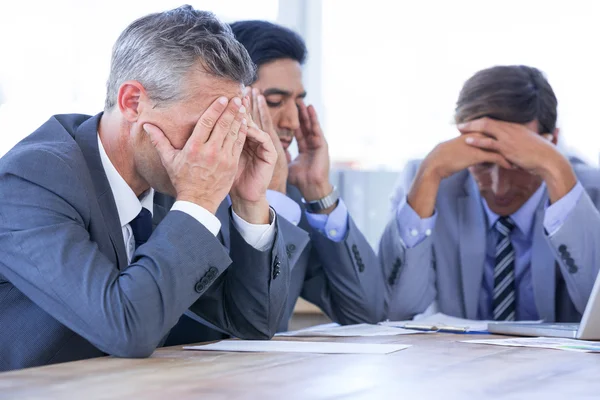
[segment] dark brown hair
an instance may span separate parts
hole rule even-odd
[[[466,81],[460,93],[456,107],[455,118],[456,124],[484,117],[515,123],[527,123],[534,120],[538,121],[540,133],[552,133],[556,127],[557,111],[557,100],[552,88],[542,73],[536,68],[521,65],[517,66],[497,66],[480,71]]]

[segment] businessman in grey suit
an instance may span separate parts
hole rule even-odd
[[[388,290],[387,317],[396,320],[405,320],[424,312],[433,304],[443,313],[468,319],[513,320],[579,321],[584,310],[600,267],[600,253],[596,250],[600,239],[600,172],[581,163],[573,164],[557,150],[557,100],[550,85],[539,70],[524,66],[500,66],[480,71],[466,82],[459,96],[455,116],[460,136],[438,145],[420,164],[410,164],[394,198],[394,215],[386,228],[380,243],[380,253]]]
[[[234,336],[249,338],[270,338],[276,330],[285,307],[290,274],[276,216],[265,198],[278,155],[268,134],[248,125],[248,98],[242,99],[242,87],[252,79],[255,70],[245,49],[235,41],[230,29],[209,13],[184,7],[143,17],[126,28],[114,46],[104,113],[93,117],[82,115],[55,115],[0,159],[0,371],[101,356],[144,357],[151,354],[186,310]],[[154,189],[171,195],[177,200],[169,210],[153,206]],[[232,202],[221,222],[214,215],[227,193]],[[222,225],[228,225],[229,254],[216,237]]]
[[[306,106],[304,100],[306,92],[302,83],[302,69],[307,53],[304,41],[293,31],[265,21],[240,21],[230,25],[237,40],[244,45],[258,69],[251,93],[253,121],[270,134],[278,150],[279,158],[267,194],[270,204],[278,213],[281,231],[287,246],[287,254],[292,270],[291,283],[284,316],[279,327],[281,331],[286,330],[298,297],[302,297],[321,308],[332,320],[341,324],[374,323],[383,320],[384,302],[384,284],[377,256],[353,221],[343,201],[329,181],[330,162],[327,144],[313,106]],[[190,342],[218,337],[183,316],[179,325],[174,329],[170,344]],[[293,161],[287,149],[296,137],[299,153]]]

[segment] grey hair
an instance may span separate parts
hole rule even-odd
[[[162,103],[166,103],[183,99],[183,79],[192,68],[200,65],[206,73],[246,85],[251,84],[255,75],[255,67],[247,51],[235,38],[229,26],[218,20],[214,14],[210,12],[195,10],[191,5],[185,5],[169,11],[147,15],[130,24],[120,35],[113,48],[110,74],[107,83],[107,94],[105,102],[105,111],[109,110],[116,104],[119,88],[126,80],[135,80],[141,83],[152,100]]]

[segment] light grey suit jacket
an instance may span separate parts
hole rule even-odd
[[[97,142],[97,130],[100,116],[56,115],[5,155],[0,161],[0,371],[95,357],[107,354],[125,357],[144,357],[151,354],[186,310],[190,306],[207,321],[237,337],[268,338],[273,335],[283,313],[289,282],[289,272],[279,228],[272,251],[259,252],[247,244],[235,229],[231,229],[232,258],[219,241],[202,225],[189,215],[179,211],[156,213],[155,220],[158,224],[148,242],[138,248],[128,265],[122,232],[114,199],[101,163]],[[276,266],[282,272],[275,280],[272,272]]]
[[[441,182],[436,204],[437,219],[433,234],[413,248],[406,248],[401,241],[395,214],[386,227],[380,243],[380,257],[386,278],[387,294],[387,318],[394,320],[406,320],[424,311],[436,299],[441,313],[476,320],[485,261],[486,241],[486,223],[480,195],[474,181],[465,169]],[[585,191],[559,231],[549,238],[543,226],[544,209],[549,197],[546,192],[538,207],[535,218],[531,260],[532,280],[535,302],[540,318],[550,322],[559,321],[570,322],[579,321],[584,310],[600,267],[600,253],[597,249],[600,238],[600,215],[597,210],[600,205],[600,171],[581,164],[574,165],[575,172]],[[418,168],[418,163],[410,163],[407,167],[395,194],[396,202],[404,196]]]
[[[375,323],[383,320],[385,302],[383,276],[376,254],[349,216],[347,236],[340,242],[334,242],[312,228],[306,218],[300,192],[296,187],[288,185],[287,190],[288,196],[299,204],[302,210],[302,219],[297,227],[280,216],[280,228],[286,246],[287,258],[292,269],[289,292],[283,317],[278,328],[279,331],[286,331],[297,300],[300,296],[321,308],[332,320],[342,324],[367,323]],[[207,328],[184,315],[167,341],[168,345],[198,342],[223,338],[223,334]],[[225,201],[216,214],[221,219],[228,218],[225,210],[229,207]],[[174,199],[161,196],[161,202],[166,207],[170,207]],[[227,231],[221,231],[226,245],[227,243]]]

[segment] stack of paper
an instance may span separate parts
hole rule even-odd
[[[279,333],[275,336],[317,337],[367,337],[380,336],[401,335],[425,333],[422,331],[412,330],[389,326],[380,325],[364,324],[348,325],[342,326],[336,323],[330,323],[311,327],[300,330]]]
[[[461,333],[487,333],[487,326],[490,321],[480,320],[471,320],[454,317],[441,313],[437,313],[432,315],[409,321],[388,321],[380,323],[384,326],[391,327],[399,327],[404,328],[431,331],[437,331]]]
[[[406,349],[409,345],[389,344],[342,343],[332,342],[285,341],[273,340],[269,341],[235,340],[226,340],[211,344],[183,347],[187,350],[212,351],[237,352],[282,352],[305,353],[330,354],[387,354]]]
[[[579,352],[591,352],[596,353],[600,352],[600,343],[598,342],[561,338],[529,337],[531,338],[492,339],[494,340],[474,340],[462,341],[466,343],[485,344],[501,346],[518,347],[528,347],[554,349]]]

